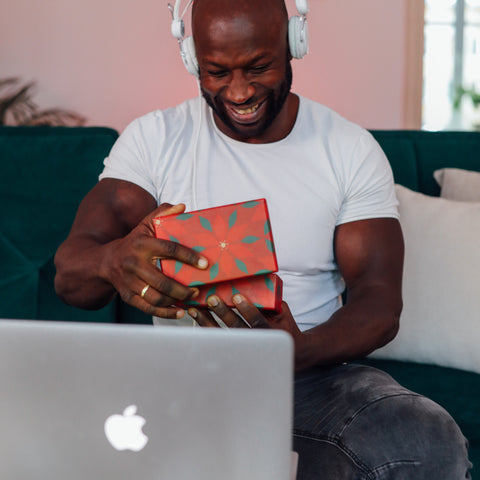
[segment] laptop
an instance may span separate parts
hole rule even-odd
[[[57,480],[119,480],[123,479],[150,480],[276,480],[291,480],[291,432],[292,422],[293,348],[291,339],[285,332],[264,330],[237,330],[129,325],[82,324],[71,322],[0,320],[0,478],[22,480],[44,479]]]

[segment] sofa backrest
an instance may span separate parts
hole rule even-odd
[[[441,190],[434,179],[433,174],[435,170],[447,167],[480,171],[480,132],[438,132],[398,130],[373,130],[371,132],[383,149],[389,160],[393,170],[395,181],[413,190],[429,195],[438,196]]]
[[[13,318],[115,322],[116,306],[112,304],[99,311],[85,311],[65,305],[55,294],[53,283],[55,272],[53,257],[59,245],[67,236],[80,201],[96,183],[104,159],[118,136],[117,131],[106,128],[25,127],[0,127],[0,318]]]

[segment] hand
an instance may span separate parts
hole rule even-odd
[[[173,305],[178,302],[193,298],[198,294],[198,289],[187,287],[163,274],[161,270],[156,266],[157,259],[174,259],[201,269],[207,268],[208,264],[206,259],[193,250],[174,242],[155,238],[153,223],[154,217],[183,213],[186,205],[181,204],[174,206],[167,204],[162,204],[145,218],[126,236],[110,243],[101,267],[102,275],[117,291],[125,302],[151,315],[168,318],[181,318],[184,314],[184,310]]]
[[[296,351],[303,338],[303,334],[299,329],[294,319],[286,302],[282,302],[281,313],[276,313],[262,312],[250,302],[247,298],[240,294],[235,294],[232,300],[241,316],[237,314],[222,301],[218,296],[214,295],[210,296],[207,300],[208,305],[213,312],[230,328],[269,328],[280,329],[288,332],[293,337]],[[208,310],[203,310],[194,308],[190,308],[188,312],[196,321],[201,327],[220,327]]]

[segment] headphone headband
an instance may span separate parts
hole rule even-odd
[[[198,64],[195,53],[195,48],[192,36],[185,37],[185,27],[183,18],[187,10],[194,0],[190,0],[180,16],[180,8],[181,0],[176,0],[174,8],[169,2],[168,7],[172,15],[171,33],[177,40],[179,44],[181,57],[188,72],[197,77],[199,76]],[[296,8],[300,16],[294,16],[289,19],[288,28],[288,39],[290,52],[293,58],[299,59],[308,53],[309,36],[308,35],[308,28],[306,16],[309,11],[308,0],[295,0]]]

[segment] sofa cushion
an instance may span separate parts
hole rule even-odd
[[[439,169],[434,172],[435,179],[441,188],[441,192],[440,197],[460,201],[469,201],[480,202],[480,173],[478,172],[454,168],[446,168],[442,169]]]
[[[480,297],[478,289],[480,277],[480,203],[458,202],[424,195],[397,185],[396,189],[399,202],[400,220],[405,240],[405,261],[403,285],[404,308],[400,320],[400,330],[393,342],[374,352],[373,357],[410,361],[459,368],[480,373],[480,352],[479,343],[480,321]]]

